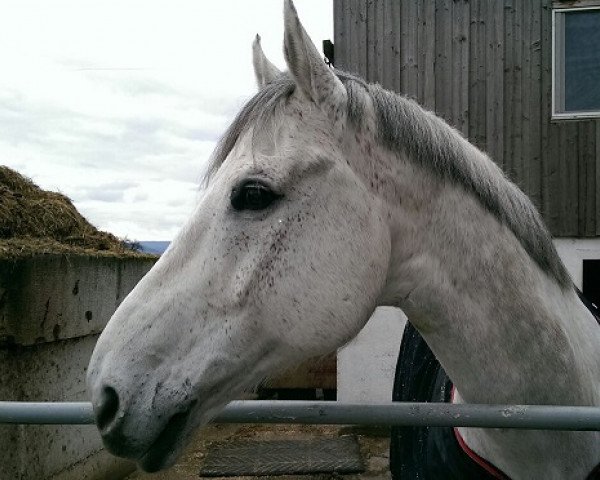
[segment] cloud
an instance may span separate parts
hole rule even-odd
[[[88,191],[86,198],[92,200],[97,200],[103,202],[113,203],[122,201],[124,197],[124,191],[116,189],[97,189]]]
[[[130,239],[139,240],[150,238],[168,240],[172,238],[180,227],[190,216],[199,196],[197,185],[192,182],[169,180],[148,181],[126,190],[118,209],[107,210],[104,206],[102,200],[94,198],[83,199],[78,202],[78,206],[84,215],[98,220],[103,227],[111,231],[119,231],[121,235]],[[142,197],[143,201],[138,200]]]
[[[0,58],[4,59],[0,84],[0,163],[18,169],[45,188],[63,192],[73,198],[76,206],[96,225],[119,235],[142,240],[169,240],[191,213],[197,199],[201,176],[217,140],[245,101],[255,92],[250,46],[256,32],[260,32],[265,50],[274,63],[282,67],[282,0],[199,2],[192,0],[107,0],[102,2],[7,0],[0,3]],[[316,43],[332,36],[332,0],[297,0],[297,8]]]
[[[114,182],[98,184],[93,184],[79,187],[77,191],[73,193],[73,200],[77,202],[91,201],[96,201],[112,203],[125,201],[125,197],[129,191],[135,190],[139,185],[140,183],[128,181],[118,181]]]

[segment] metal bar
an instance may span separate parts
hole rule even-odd
[[[414,426],[447,426],[590,431],[600,430],[600,408],[578,406],[500,405],[425,403],[399,402],[374,405],[357,405],[332,402],[290,401],[233,401],[214,419],[214,423],[267,423],[318,424],[385,425]],[[23,424],[94,424],[91,404],[83,402],[70,403],[36,402],[0,402],[0,423]]]
[[[0,424],[94,424],[95,420],[93,414],[91,402],[26,402],[0,401]]]

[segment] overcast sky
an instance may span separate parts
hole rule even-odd
[[[33,179],[43,188],[61,191],[71,197],[79,210],[96,226],[126,238],[140,240],[170,240],[188,216],[198,197],[199,180],[214,144],[241,106],[255,91],[250,48],[255,34],[260,32],[265,53],[279,68],[284,68],[282,49],[282,0],[225,0],[207,1],[57,0],[53,1],[1,0],[0,13],[0,164],[8,165]],[[319,48],[323,39],[333,38],[332,0],[295,0],[303,24]]]

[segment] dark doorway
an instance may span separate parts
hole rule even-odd
[[[583,281],[582,290],[585,297],[597,306],[600,307],[600,259],[593,260],[583,260]]]

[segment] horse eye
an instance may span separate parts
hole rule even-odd
[[[276,194],[265,184],[257,180],[249,180],[234,188],[231,194],[231,204],[234,209],[239,211],[244,210],[261,210],[266,208],[274,201],[280,197],[280,195]]]

